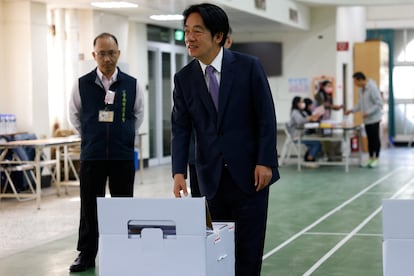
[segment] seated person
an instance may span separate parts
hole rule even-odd
[[[309,98],[304,98],[303,100],[305,105],[304,110],[307,116],[311,116],[313,115],[314,107],[313,100]],[[307,129],[305,133],[308,134],[315,134],[316,132],[316,130],[314,129]]]
[[[304,100],[303,100],[305,105],[304,110],[305,113],[309,116],[311,116],[313,112],[313,110],[314,108],[312,99],[308,98],[304,98]]]
[[[295,141],[300,133],[298,129],[304,127],[304,124],[308,122],[317,121],[319,116],[311,115],[307,115],[304,109],[304,103],[300,97],[297,96],[293,98],[292,103],[290,116],[290,120],[287,125],[288,131],[291,135]],[[319,141],[307,140],[301,142],[306,145],[308,149],[307,153],[305,156],[305,161],[316,161],[316,155],[320,152],[321,148],[321,143]]]

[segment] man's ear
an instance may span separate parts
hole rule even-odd
[[[219,32],[221,33],[216,33],[213,39],[214,39],[214,43],[215,42],[218,44],[220,44],[222,40],[224,35],[223,32]]]

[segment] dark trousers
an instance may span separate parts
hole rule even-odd
[[[77,249],[88,258],[95,259],[98,249],[98,236],[97,203],[96,198],[105,196],[106,183],[108,182],[109,190],[112,197],[133,197],[135,170],[133,160],[123,161],[81,161],[80,170],[80,197],[81,201],[79,235]]]
[[[373,158],[374,157],[379,157],[381,145],[380,140],[380,134],[379,130],[380,126],[380,122],[376,122],[378,123],[369,124],[365,124],[365,130],[367,135],[368,145],[369,157]]]
[[[260,275],[264,245],[266,226],[268,205],[269,187],[266,188],[259,192],[252,195],[244,194],[235,184],[226,168],[223,168],[223,172],[219,188],[214,198],[208,201],[208,205],[213,221],[231,222],[235,222],[235,254],[236,260],[235,269],[235,276],[256,276]]]
[[[196,168],[195,164],[189,164],[190,183],[191,192],[191,196],[194,197],[201,197],[200,189],[199,188],[197,175]]]

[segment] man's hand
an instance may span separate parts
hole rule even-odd
[[[186,182],[184,176],[184,174],[175,174],[174,177],[174,184],[173,191],[174,195],[176,198],[180,198],[181,196],[181,191],[183,191],[183,195],[186,196],[188,196],[188,194]]]
[[[270,167],[268,167],[261,165],[256,165],[254,174],[256,191],[259,191],[268,186],[270,181],[272,177],[272,171]]]

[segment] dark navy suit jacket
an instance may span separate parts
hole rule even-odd
[[[219,108],[217,113],[209,93],[202,70],[198,61],[193,60],[175,75],[174,80],[175,86],[173,94],[174,102],[172,113],[172,174],[181,173],[186,174],[190,136],[193,126],[196,143],[196,164],[201,194],[211,199],[216,193],[224,165],[228,169],[234,181],[243,192],[250,194],[255,193],[254,178],[254,169],[256,165],[264,165],[272,168],[272,183],[279,179],[276,145],[276,118],[273,100],[267,78],[260,63],[257,58],[224,49],[219,94]]]

